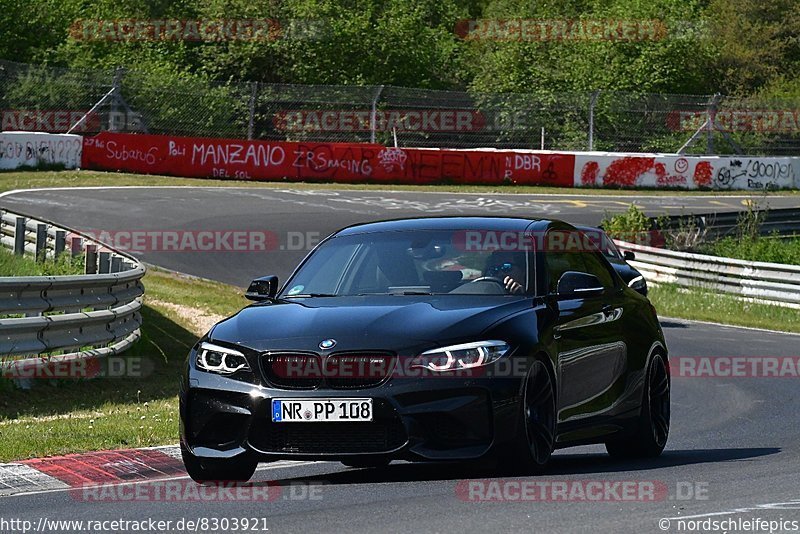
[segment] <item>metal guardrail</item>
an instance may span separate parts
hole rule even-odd
[[[735,234],[739,222],[740,212],[724,212],[722,213],[678,215],[669,217],[666,226],[662,226],[661,230],[675,229],[682,225],[693,223],[696,228],[706,231],[709,238],[723,237]],[[800,208],[783,208],[781,209],[770,209],[764,212],[760,227],[760,232],[765,235],[776,233],[780,235],[788,235],[800,232]]]
[[[140,337],[142,296],[144,292],[141,280],[147,270],[133,257],[111,250],[83,235],[57,226],[52,223],[5,211],[0,214],[0,244],[18,254],[29,254],[40,260],[46,257],[58,258],[63,254],[85,257],[84,275],[25,277],[0,277],[0,371],[13,374],[14,370],[50,365],[54,362],[78,361],[117,354],[129,348]]]
[[[800,266],[743,260],[669,250],[615,240],[621,250],[634,252],[636,259],[628,262],[640,271],[649,283],[668,283],[688,288],[698,287],[780,306],[800,309]],[[767,234],[776,231],[781,234],[788,234],[800,230],[800,209],[787,209],[767,211],[760,231]],[[733,234],[738,220],[739,213],[689,216],[703,223],[710,236],[721,236]]]

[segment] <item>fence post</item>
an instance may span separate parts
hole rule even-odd
[[[381,94],[385,86],[383,85],[379,85],[374,95],[372,101],[371,105],[370,126],[370,141],[373,145],[376,141],[377,113],[377,104]]]
[[[597,100],[600,94],[600,90],[595,90],[591,95],[590,99],[588,121],[588,151],[593,151],[594,145],[594,113]]]
[[[125,70],[122,66],[115,69],[114,77],[112,83],[111,110],[109,118],[109,131],[115,132],[119,130],[117,123],[119,118],[119,101],[121,97],[121,90],[122,80],[124,76]]]
[[[713,136],[715,125],[717,112],[719,101],[721,97],[720,93],[715,93],[712,98],[707,109],[706,133],[707,141],[707,154],[712,155],[715,153]]]
[[[25,242],[26,226],[27,220],[23,217],[17,217],[15,221],[14,248],[14,255],[24,255],[25,251]]]
[[[251,82],[251,92],[249,102],[248,138],[248,140],[252,140],[254,135],[254,119],[256,102],[257,98],[258,88],[258,82]]]

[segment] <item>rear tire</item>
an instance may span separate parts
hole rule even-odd
[[[670,379],[665,360],[661,354],[655,353],[648,368],[641,412],[635,433],[625,439],[610,441],[606,443],[606,449],[610,456],[617,458],[651,458],[658,457],[664,449],[669,435],[670,415]]]
[[[206,482],[232,481],[241,482],[246,482],[253,476],[258,464],[258,460],[247,454],[238,457],[227,459],[199,459],[181,445],[182,459],[187,472],[191,479],[199,483]]]

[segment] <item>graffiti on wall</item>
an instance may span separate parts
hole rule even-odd
[[[42,165],[61,165],[70,169],[78,167],[80,163],[82,150],[82,138],[76,135],[14,132],[0,134],[0,169],[14,169],[22,167],[36,167]]]
[[[379,182],[407,183],[538,184],[572,187],[575,157],[570,154],[540,154],[505,151],[464,151],[385,147],[380,145],[348,143],[311,143],[214,139],[109,133],[104,132],[97,136],[85,139],[84,167],[88,168],[193,177],[205,177],[262,180],[296,180],[352,182],[356,183]]]
[[[795,177],[794,168],[791,161],[785,158],[762,158],[742,159],[730,158],[724,164],[719,166],[714,177],[714,187],[720,189],[776,189],[789,186],[795,183]]]
[[[745,157],[741,158],[646,154],[568,153],[498,150],[460,150],[393,147],[363,143],[312,143],[198,138],[103,132],[97,136],[84,138],[82,166],[91,169],[205,178],[363,183],[452,184],[494,184],[542,185],[566,187],[635,187],[697,189],[734,189],[751,190],[796,187],[800,158]]]
[[[738,189],[747,190],[772,189],[793,187],[795,183],[794,160],[789,158],[742,158],[660,155],[656,156],[610,155],[576,156],[576,186],[679,188],[686,189]]]

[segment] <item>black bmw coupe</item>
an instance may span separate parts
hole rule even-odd
[[[492,459],[526,472],[542,470],[555,448],[602,442],[613,457],[654,457],[661,453],[667,441],[670,418],[670,380],[667,348],[653,305],[624,282],[601,252],[574,227],[559,221],[516,218],[446,217],[375,222],[345,228],[322,241],[302,262],[280,290],[275,275],[254,280],[246,295],[257,302],[215,325],[190,351],[180,394],[181,447],[187,471],[194,480],[248,480],[259,463],[279,459],[336,460],[353,467],[380,467],[395,459],[418,461]]]
[[[635,259],[635,254],[631,251],[621,252],[614,242],[600,227],[576,226],[577,229],[582,232],[594,242],[622,279],[629,286],[646,297],[648,293],[648,289],[646,281],[643,275],[634,267],[627,262]]]

